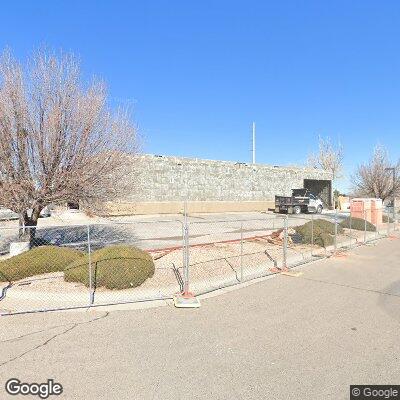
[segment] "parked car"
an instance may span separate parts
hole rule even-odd
[[[324,207],[323,205],[323,201],[307,189],[292,189],[292,196],[275,196],[275,212],[278,213],[286,212],[290,214],[311,213],[322,213]]]
[[[40,217],[47,218],[45,217],[50,217],[51,215],[51,214],[50,210],[48,206],[47,206],[43,208],[40,214]],[[32,213],[32,209],[30,209],[29,208],[28,213]]]
[[[9,209],[0,207],[0,220],[12,220],[17,219],[19,218],[18,214]]]
[[[0,207],[0,220],[10,220],[19,219],[19,215],[13,211],[9,209]],[[49,207],[46,206],[40,213],[40,217],[49,217],[51,216],[51,212],[49,208]],[[32,209],[28,209],[28,213],[32,213]]]

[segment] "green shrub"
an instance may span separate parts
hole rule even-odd
[[[389,223],[393,223],[394,221],[393,222],[393,217],[391,216],[389,216],[385,214],[382,217],[382,222],[384,223],[388,223],[389,220]]]
[[[325,248],[334,244],[334,236],[318,227],[314,230],[314,244]],[[311,243],[311,237],[306,237],[307,242],[305,243]]]
[[[120,245],[106,247],[91,253],[92,277],[93,287],[104,287],[110,289],[125,289],[139,286],[148,278],[154,275],[155,267],[152,257],[144,251],[132,246]],[[89,287],[89,278],[88,274],[89,262],[89,256],[85,255],[84,257],[74,262],[67,267],[64,272],[64,279],[69,282],[80,282]]]
[[[315,219],[317,220],[307,222],[306,224],[299,226],[293,228],[301,238],[301,242],[305,244],[311,244],[314,238],[314,244],[322,247],[326,247],[334,244],[335,224],[329,221],[321,219]],[[337,234],[343,233],[343,228],[339,224],[337,227]]]
[[[365,221],[366,223],[366,230],[371,232],[376,231],[376,227],[371,223],[360,218],[352,218],[348,217],[339,224],[344,228],[350,229],[351,225],[351,229],[363,231],[365,230]]]
[[[312,235],[311,229],[305,228],[304,230],[304,224],[303,226],[295,228],[297,234],[299,234],[301,238],[301,242],[304,244],[312,244],[313,239],[314,244],[322,247],[326,247],[333,244],[333,236],[319,228],[320,227],[315,227]]]
[[[40,246],[0,262],[0,281],[16,281],[24,278],[46,273],[62,271],[71,263],[79,259],[83,256],[83,253],[77,250],[65,247],[49,246]]]

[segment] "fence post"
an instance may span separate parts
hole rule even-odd
[[[387,235],[389,238],[390,234],[390,213],[388,210],[387,215]]]
[[[185,224],[186,223],[182,222],[182,270],[184,271],[186,264],[186,242],[185,235],[186,233],[185,228]],[[183,290],[183,287],[180,289]]]
[[[366,210],[363,211],[364,217],[364,244],[366,244],[367,230],[367,223],[366,214]]]
[[[339,210],[335,209],[334,226],[334,250],[335,254],[337,250],[337,227],[338,215],[338,211]]]
[[[314,244],[314,214],[311,214],[311,256],[313,256]]]
[[[184,254],[185,254],[184,261],[184,295],[189,295],[189,242],[189,227],[186,216],[185,218],[184,227],[184,247],[185,245]]]
[[[352,215],[350,211],[349,223],[350,235],[350,250],[352,247],[352,240],[353,236],[352,225]],[[357,243],[356,241],[355,244]]]
[[[395,203],[395,199],[393,199],[393,214],[392,212],[393,216],[393,232],[396,231],[396,218]]]
[[[187,217],[187,203],[185,199],[184,208],[183,235],[183,291],[174,295],[173,297],[175,305],[175,307],[182,308],[196,308],[200,307],[200,302],[189,289],[189,225]]]
[[[287,236],[288,230],[288,216],[286,215],[284,219],[284,233],[283,252],[283,269],[287,269],[287,246],[288,240]]]
[[[93,281],[92,273],[92,269],[91,250],[90,231],[90,225],[87,225],[87,238],[88,244],[87,242],[88,252],[88,264],[89,272],[88,270],[89,276],[89,306],[93,305],[94,301]]]
[[[243,222],[241,222],[241,226],[240,231],[241,231],[240,248],[240,281],[243,282]]]

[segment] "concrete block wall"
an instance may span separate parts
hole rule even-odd
[[[236,203],[252,203],[257,204],[257,208],[263,207],[267,204],[272,204],[275,195],[290,195],[292,188],[303,188],[304,179],[331,180],[331,174],[325,171],[315,169],[292,167],[277,167],[260,164],[247,164],[234,162],[151,155],[146,154],[132,158],[132,163],[127,166],[126,179],[132,180],[132,191],[119,200],[126,210],[128,204],[135,204],[144,214],[143,204],[152,204],[152,210],[157,209],[156,203],[166,206],[170,212],[172,203],[180,203],[186,199],[190,202],[201,204],[218,204],[219,211],[223,203],[227,204],[227,210],[238,207]],[[252,208],[247,204],[244,209],[248,210]]]

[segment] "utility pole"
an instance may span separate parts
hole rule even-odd
[[[256,131],[255,122],[253,122],[252,125],[252,163],[255,164],[256,160],[256,154],[255,141],[255,137]]]

